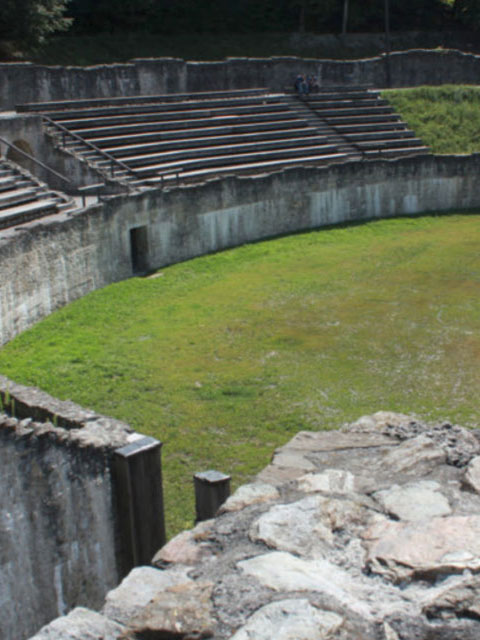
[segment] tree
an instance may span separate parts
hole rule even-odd
[[[68,29],[72,20],[64,16],[69,0],[0,0],[0,40],[13,42],[19,47],[31,47],[42,43],[48,36],[54,32]]]

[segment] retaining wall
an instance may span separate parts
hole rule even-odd
[[[0,412],[0,586],[0,637],[4,640],[21,640],[31,635],[46,622],[78,605],[99,607],[104,596],[133,566],[148,561],[153,553],[165,540],[161,514],[151,512],[163,508],[161,501],[160,442],[134,432],[124,423],[98,415],[69,402],[62,402],[38,390],[21,386],[0,375],[0,405],[7,413]],[[147,460],[149,467],[147,472],[137,473],[135,467]],[[138,557],[138,545],[145,546],[145,556]],[[136,514],[142,519],[143,529],[135,519]],[[150,538],[145,545],[145,530]],[[138,491],[146,495],[138,499]]]
[[[42,66],[30,63],[0,63],[0,110],[12,109],[17,104],[55,100],[137,95],[151,95],[167,93],[266,87],[280,91],[291,84],[299,71],[317,76],[321,84],[327,86],[358,84],[379,87],[398,87],[452,83],[477,84],[480,78],[480,56],[453,50],[424,50],[418,49],[352,61],[305,59],[294,57],[276,57],[260,59],[244,58],[229,58],[223,61],[199,62],[171,58],[153,59],[135,59],[128,63],[85,67]]]
[[[142,262],[147,270],[259,239],[346,222],[393,216],[480,206],[478,179],[480,156],[427,156],[390,161],[353,162],[321,168],[299,168],[257,177],[231,177],[198,185],[152,191],[130,197],[118,196],[74,215],[60,215],[33,222],[19,230],[7,230],[0,235],[0,343],[4,343],[56,309],[94,290],[133,275],[131,229],[142,228]]]

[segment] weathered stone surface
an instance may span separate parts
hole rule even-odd
[[[445,461],[446,455],[442,448],[434,445],[432,439],[425,435],[421,435],[409,440],[407,440],[386,455],[383,464],[393,472],[403,472],[415,469],[423,473],[432,469],[436,465]]]
[[[411,483],[401,486],[394,486],[386,490],[379,491],[374,494],[374,498],[378,501],[387,512],[397,517],[401,520],[420,520],[437,516],[442,516],[451,514],[452,510],[447,499],[440,491],[441,487],[438,483],[431,481],[422,481],[415,483]]]
[[[480,570],[480,516],[469,516],[437,517],[417,522],[383,522],[375,524],[364,533],[363,537],[366,541],[368,550],[367,563],[370,570],[396,582],[417,577],[461,572],[465,570]]]
[[[130,619],[140,615],[142,610],[153,600],[159,597],[161,593],[174,586],[190,584],[192,581],[187,577],[188,567],[177,566],[168,570],[162,570],[150,567],[140,567],[132,570],[117,588],[108,593],[103,611],[104,615],[126,625]]]
[[[371,415],[362,416],[353,423],[346,425],[341,429],[352,433],[360,433],[369,434],[377,432],[382,434],[387,430],[394,428],[406,429],[416,422],[411,416],[399,413],[387,411],[379,411]]]
[[[238,511],[248,506],[268,501],[273,501],[279,498],[279,493],[276,487],[270,484],[259,482],[244,485],[238,488],[233,495],[229,497],[225,503],[219,508],[219,513]]]
[[[66,616],[58,618],[40,630],[31,640],[100,640],[118,640],[125,630],[125,627],[109,619],[98,613],[84,608],[79,607],[74,609]]]
[[[333,532],[346,527],[351,524],[365,523],[370,516],[364,506],[349,500],[340,500],[319,495],[313,495],[296,502],[283,505],[276,505],[254,522],[250,532],[250,538],[255,541],[260,540],[269,546],[279,550],[292,552],[303,556],[324,557],[328,549],[333,543],[334,537]]]
[[[438,588],[434,589],[433,591],[422,604],[422,610],[429,618],[451,616],[480,618],[480,575],[467,575],[466,577],[462,577],[460,581],[453,579],[448,580]]]
[[[464,481],[467,487],[480,494],[480,456],[475,456],[470,462],[466,470],[464,477]]]
[[[319,592],[329,596],[341,606],[367,619],[371,617],[370,607],[360,599],[360,590],[348,573],[327,561],[317,560],[304,560],[284,552],[273,552],[239,562],[237,566],[247,574],[253,576],[262,584],[276,591],[284,592],[301,591],[308,591]]]
[[[351,472],[340,469],[326,469],[321,473],[310,473],[303,476],[297,480],[297,485],[299,490],[306,493],[316,492],[337,493],[341,494],[351,492],[355,490],[355,477]]]
[[[183,638],[195,639],[208,638],[214,634],[214,621],[211,614],[212,610],[211,595],[213,585],[210,583],[190,582],[176,585],[168,588],[157,596],[152,598],[148,604],[137,612],[128,622],[129,631],[134,633],[134,637],[145,638],[168,638],[173,637],[179,640]]]
[[[307,599],[288,599],[275,602],[263,607],[250,617],[246,625],[233,636],[230,640],[272,640],[273,635],[277,640],[326,640],[332,638],[342,625],[343,619],[337,614],[312,607]]]
[[[179,563],[186,565],[193,565],[199,562],[203,558],[210,554],[210,548],[208,544],[204,543],[197,543],[195,539],[195,533],[190,529],[179,534],[172,539],[157,552],[152,560],[153,565],[159,567],[163,567],[168,564]]]

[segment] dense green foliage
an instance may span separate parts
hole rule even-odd
[[[243,247],[166,268],[151,277],[133,279],[102,289],[62,309],[3,348],[0,353],[0,372],[19,382],[36,385],[61,398],[67,398],[129,422],[139,431],[159,437],[163,442],[167,521],[170,534],[189,525],[193,514],[192,473],[212,467],[232,474],[236,486],[267,464],[274,448],[291,438],[300,429],[332,429],[363,414],[385,409],[416,413],[425,419],[448,419],[468,426],[479,425],[478,392],[480,381],[480,249],[478,237],[480,214],[394,219],[303,234]]]
[[[237,31],[287,31],[306,30],[328,33],[337,33],[341,31],[344,4],[344,0],[203,0],[115,0],[71,0],[71,13],[77,23],[77,28],[88,32],[102,30],[128,30],[140,28],[158,33]],[[390,0],[391,23],[398,29],[426,28],[431,29],[447,23],[453,17],[449,0]],[[348,31],[382,31],[384,24],[384,0],[348,0]]]
[[[55,32],[67,29],[73,21],[64,15],[68,4],[68,0],[2,0],[0,4],[0,41],[7,41],[29,46],[37,45],[43,42],[46,37]]]
[[[422,140],[435,153],[467,153],[480,152],[480,88],[457,85],[445,85],[440,87],[422,87],[407,89],[386,90],[383,94],[401,115],[402,117]]]
[[[339,34],[345,28],[345,32],[377,32],[385,29],[385,0],[310,0],[186,0],[3,0],[0,4],[0,49],[8,40],[34,54],[34,48],[53,32],[66,29],[73,22],[72,35],[93,36],[103,34],[154,34],[158,37],[185,34],[274,33],[310,32]],[[463,23],[470,28],[478,23],[480,0],[394,0],[388,0],[391,26],[393,30],[458,28]]]

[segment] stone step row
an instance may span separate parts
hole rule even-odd
[[[134,103],[97,107],[77,107],[75,103],[70,107],[60,111],[55,109],[51,110],[48,109],[41,113],[59,121],[78,118],[90,118],[129,114],[173,112],[186,113],[200,109],[211,109],[226,108],[233,109],[241,107],[247,108],[257,105],[273,105],[281,103],[283,98],[282,94],[267,94],[259,96],[237,97],[228,99],[224,98],[220,99],[216,98],[199,100],[179,101],[156,103]]]
[[[0,160],[0,228],[16,226],[37,218],[71,208],[73,204],[72,200],[62,194],[49,190],[47,186],[39,182],[22,169],[9,161]]]
[[[184,101],[204,99],[223,98],[228,99],[269,94],[269,88],[252,88],[247,89],[219,91],[197,92],[169,94],[143,95],[102,98],[96,98],[77,100],[43,102],[39,103],[28,103],[15,106],[18,112],[44,112],[54,110],[62,111],[74,108],[93,108],[105,106],[174,102],[180,100]]]
[[[155,126],[146,127],[140,126],[134,128],[122,127],[120,133],[117,128],[103,130],[81,131],[82,138],[101,148],[128,145],[137,145],[141,146],[145,143],[159,143],[166,142],[170,144],[195,144],[195,140],[199,138],[209,138],[213,140],[218,136],[233,136],[241,139],[247,134],[251,136],[263,137],[287,135],[298,135],[298,131],[304,129],[306,134],[315,133],[307,124],[303,118],[294,118],[277,120],[265,119],[245,123],[232,119],[227,120],[227,124],[216,124],[216,122],[207,121],[207,126],[196,126],[167,129],[161,125],[160,130]],[[79,143],[72,138],[66,137],[66,147],[76,147]]]
[[[292,148],[316,146],[323,145],[327,142],[325,136],[318,135],[302,138],[276,139],[269,141],[263,141],[232,145],[218,145],[214,144],[201,147],[191,148],[186,148],[178,150],[161,150],[158,152],[139,154],[136,149],[132,155],[119,155],[115,154],[115,157],[121,157],[122,161],[130,167],[145,166],[161,161],[169,161],[207,158],[207,157],[220,155],[227,156],[238,156],[245,153],[258,153],[263,152],[288,150]],[[104,162],[108,165],[108,159]]]
[[[211,108],[199,108],[188,111],[174,110],[165,111],[157,110],[146,113],[137,111],[130,113],[90,117],[58,119],[59,123],[68,128],[77,130],[90,128],[94,124],[98,126],[105,126],[136,123],[179,121],[185,120],[189,122],[196,119],[214,118],[225,116],[245,116],[259,114],[277,114],[285,112],[285,105],[281,103],[273,104],[257,104],[253,106],[239,106]]]
[[[132,136],[133,142],[125,137],[114,137],[113,142],[109,139],[89,139],[96,145],[116,157],[120,157],[136,153],[160,151],[169,151],[177,149],[190,149],[212,145],[234,145],[251,143],[261,141],[280,140],[284,138],[313,136],[317,133],[315,128],[304,126],[293,128],[268,130],[251,133],[241,133],[229,135],[215,135],[216,131],[212,129],[207,130],[212,134],[190,138],[182,137],[178,139],[158,140],[156,135],[154,141],[149,141],[152,137],[146,137],[147,142],[142,142],[142,136]],[[71,145],[72,149],[81,150],[81,145]],[[88,157],[89,153],[83,156]]]
[[[256,163],[263,161],[282,159],[287,160],[300,157],[315,157],[320,160],[323,156],[327,156],[331,157],[336,155],[336,145],[326,144],[321,145],[304,145],[286,149],[286,148],[267,150],[248,153],[240,153],[230,154],[226,153],[202,157],[200,158],[196,157],[187,159],[181,158],[176,160],[164,161],[153,164],[137,164],[131,161],[129,165],[134,168],[138,176],[151,174],[160,171],[164,171],[172,169],[180,169],[185,172],[188,169],[199,169],[201,168],[229,166],[231,170],[237,166],[247,163]]]

